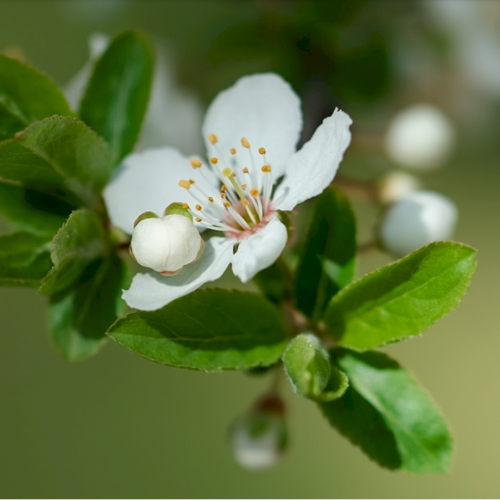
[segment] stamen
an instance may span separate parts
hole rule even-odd
[[[258,149],[259,154],[264,155],[266,154],[266,149],[263,147],[262,147]]]
[[[225,193],[221,193],[220,197],[222,198],[220,199],[226,199],[226,194]]]
[[[193,169],[197,169],[202,167],[202,162],[197,159],[193,159],[195,158],[191,159],[191,165]]]
[[[212,165],[216,165],[218,162],[218,158],[214,157],[213,156],[210,160],[210,161]]]
[[[226,201],[225,203],[224,201],[224,206],[227,208],[231,207],[231,204],[230,203]]]
[[[214,198],[210,196],[211,197],[208,197],[209,202],[213,203],[214,202]]]
[[[191,186],[191,184],[189,180],[182,180],[178,182],[179,186],[185,189],[187,189],[189,190]]]
[[[246,137],[242,137],[241,139],[241,143],[244,148],[249,149],[250,149],[250,144]]]
[[[247,188],[247,184],[242,184],[241,187],[242,190],[245,190]]]
[[[188,204],[186,203],[185,203],[182,205],[185,210],[189,210],[190,208]]]
[[[249,173],[249,169],[246,167],[243,168],[243,173],[246,174],[248,174]]]
[[[189,181],[188,181],[190,184],[191,185],[195,184],[195,181],[193,179],[189,179]]]
[[[261,167],[262,172],[267,173],[271,172],[271,166],[267,165],[265,165]]]
[[[258,197],[259,193],[259,190],[256,188],[252,188],[250,191],[251,196],[256,197]]]
[[[199,218],[195,218],[196,222],[200,223],[201,221],[202,223],[202,219],[198,217]]]
[[[218,138],[215,134],[211,133],[208,136],[208,138],[212,145],[214,145],[218,142]]]
[[[238,151],[234,148],[231,148],[230,151],[231,155],[235,155],[237,152]]]
[[[220,189],[222,192],[223,192],[227,190],[227,186],[223,184]]]
[[[202,206],[198,204],[195,206],[195,207],[197,211],[201,211],[202,210]]]

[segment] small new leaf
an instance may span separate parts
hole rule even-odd
[[[356,239],[356,230],[355,219],[348,199],[332,185],[324,191],[315,201],[314,209],[302,257],[296,275],[295,287],[296,306],[308,316],[319,316],[327,305],[331,297],[353,280],[355,271]]]
[[[152,312],[134,312],[117,321],[108,331],[108,335],[119,344],[153,361],[170,366],[215,372],[233,369],[245,369],[273,364],[281,357],[286,345],[286,333],[280,315],[273,305],[260,295],[246,292],[217,289],[205,289],[196,291],[169,304],[163,308]]]
[[[118,161],[132,151],[139,134],[148,103],[154,66],[153,61],[152,50],[146,40],[137,33],[133,32],[126,32],[114,39],[106,51],[96,64],[94,71],[81,104],[80,115],[82,119],[108,142]]]
[[[105,331],[126,310],[126,305],[121,298],[122,288],[126,288],[130,282],[130,273],[124,262],[116,256],[112,255],[103,260],[95,261],[89,264],[74,287],[62,293],[51,297],[49,309],[49,321],[53,344],[60,355],[65,359],[72,362],[84,359],[96,353],[106,340]]]
[[[50,270],[51,266],[50,253],[50,235],[38,235],[26,232],[18,232],[0,236],[0,285],[35,287],[39,285],[41,281]]]
[[[56,234],[51,244],[51,258],[54,266],[43,282],[39,292],[50,295],[63,290],[77,281],[89,263],[106,253],[105,234],[100,220],[97,215],[85,209],[81,209],[72,213],[67,221]]]
[[[72,113],[64,97],[55,84],[41,73],[23,63],[0,54],[0,141],[11,137],[32,123],[53,115],[72,116]]]
[[[113,160],[112,154],[104,140],[82,122],[68,117],[54,116],[31,125],[12,139],[0,143],[0,178],[25,187],[49,192],[57,190],[70,191],[91,208],[97,204],[97,197],[110,177]]]
[[[334,338],[340,345],[358,351],[364,351],[421,334],[435,322],[456,307],[467,290],[476,266],[476,251],[470,247],[450,242],[437,242],[422,248],[402,259],[365,276],[345,289],[332,299],[325,313],[326,332]]]
[[[443,417],[425,390],[421,388],[411,375],[396,362],[384,354],[376,352],[358,353],[339,350],[332,352],[332,356],[349,378],[350,386],[340,400],[320,404],[323,413],[330,423],[352,442],[380,465],[390,469],[416,473],[445,472],[449,470],[452,456],[452,439]]]

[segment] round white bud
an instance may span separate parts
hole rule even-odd
[[[390,123],[385,136],[385,148],[388,155],[392,160],[406,167],[417,170],[429,170],[440,166],[446,158],[455,140],[455,130],[447,116],[434,106],[426,104],[417,104],[405,109],[396,115]]]
[[[160,218],[147,218],[139,222],[133,230],[131,245],[132,254],[138,263],[161,273],[174,273],[180,270],[183,266],[196,260],[201,249],[202,241],[197,229],[189,218],[182,215],[173,214]]]
[[[405,196],[391,206],[385,214],[380,226],[380,240],[385,249],[396,256],[402,257],[432,242],[449,239],[452,235],[458,219],[458,211],[453,201],[438,193],[430,191],[415,191]]]
[[[419,189],[420,183],[416,177],[404,172],[391,172],[383,177],[377,184],[377,198],[384,204],[389,204],[394,202],[413,191]]]

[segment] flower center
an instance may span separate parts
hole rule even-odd
[[[196,179],[180,180],[179,185],[187,190],[195,202],[193,206],[187,205],[196,221],[207,228],[224,232],[229,236],[239,239],[257,231],[267,223],[274,213],[271,202],[271,198],[273,182],[271,166],[266,163],[266,149],[261,146],[258,150],[258,158],[262,164],[259,168],[249,142],[245,137],[241,137],[242,154],[238,154],[237,148],[231,148],[228,156],[217,148],[218,139],[215,134],[209,134],[208,139],[215,146],[218,156],[210,158],[209,174],[204,173],[207,169],[200,160],[193,158],[191,164],[196,176],[204,180],[204,187],[200,188]],[[219,188],[210,188],[214,183],[210,181],[209,176],[215,176],[219,183]],[[248,166],[244,164],[249,160]]]

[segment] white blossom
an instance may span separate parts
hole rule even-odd
[[[455,131],[450,121],[442,111],[435,107],[428,104],[416,104],[401,111],[391,120],[385,136],[385,148],[388,155],[393,161],[406,167],[417,170],[428,170],[438,167],[443,163],[450,151],[455,141]]]
[[[350,140],[350,118],[338,109],[320,125],[310,140],[297,152],[296,148],[302,125],[302,116],[298,97],[287,83],[275,74],[261,74],[242,78],[232,87],[220,93],[209,107],[202,128],[208,154],[207,162],[196,156],[188,158],[172,148],[153,149],[130,155],[124,161],[117,174],[104,191],[104,197],[112,223],[130,234],[136,215],[148,211],[158,212],[167,204],[173,202],[187,203],[200,229],[207,228],[222,233],[207,240],[202,257],[193,264],[184,267],[178,275],[166,278],[154,273],[136,275],[129,290],[122,295],[131,308],[154,310],[196,289],[204,283],[218,279],[231,263],[235,275],[245,282],[270,265],[279,257],[287,242],[287,229],[280,219],[279,212],[291,210],[300,203],[319,194],[332,182]]]
[[[390,206],[385,214],[380,226],[380,240],[385,249],[396,256],[402,257],[434,241],[447,240],[452,236],[458,217],[458,212],[454,203],[446,197],[438,193],[430,191],[415,191],[405,196]]]

